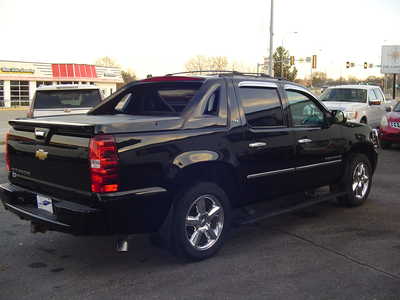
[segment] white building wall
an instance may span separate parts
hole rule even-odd
[[[4,83],[3,92],[4,90],[4,106],[7,107],[11,107],[11,95],[10,86],[10,82],[9,80],[5,80]]]
[[[105,83],[95,82],[95,85],[99,87],[102,90],[103,94],[104,97],[108,97],[110,94],[115,92],[116,90],[116,84],[114,83]]]
[[[31,104],[33,97],[36,90],[36,81],[29,81],[29,98]]]

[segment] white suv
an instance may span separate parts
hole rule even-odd
[[[99,87],[92,85],[66,84],[62,85],[41,86],[37,89],[30,106],[30,109],[27,116],[31,118],[36,117],[70,114],[84,114],[102,101],[102,94]]]
[[[378,128],[382,117],[386,112],[391,110],[391,102],[385,100],[384,94],[379,86],[365,85],[342,85],[340,86],[328,87],[320,97],[320,100],[331,110],[342,110],[349,121],[368,124],[373,128]]]

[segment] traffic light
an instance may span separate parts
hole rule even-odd
[[[290,64],[292,67],[295,63],[295,57],[294,56],[290,56]]]
[[[312,55],[312,68],[315,69],[317,68],[317,55]]]
[[[346,63],[346,68],[350,68],[350,62],[348,60]]]
[[[364,69],[367,69],[368,67],[368,63],[366,62],[364,62]]]

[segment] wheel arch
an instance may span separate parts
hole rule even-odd
[[[377,164],[377,154],[375,149],[373,145],[371,144],[363,143],[360,143],[353,145],[351,149],[351,153],[358,153],[365,154],[368,158],[370,160],[373,171],[375,171]]]
[[[236,205],[241,191],[239,187],[239,178],[236,173],[235,167],[231,164],[227,162],[214,160],[215,161],[203,161],[189,164],[185,167],[179,169],[173,179],[173,190],[178,192],[190,183],[202,181],[215,183],[223,189],[227,194],[232,206]]]

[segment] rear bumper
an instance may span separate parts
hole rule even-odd
[[[0,197],[5,209],[17,215],[22,219],[27,220],[39,225],[47,230],[59,231],[76,235],[97,235],[126,234],[150,232],[157,230],[161,224],[165,217],[170,204],[159,196],[160,191],[154,191],[138,190],[144,195],[138,195],[119,193],[105,197],[99,197],[99,207],[95,208],[65,200],[52,198],[54,215],[37,207],[36,199],[37,193],[10,183],[0,184]]]
[[[387,142],[400,143],[400,129],[396,128],[388,127],[384,127],[386,128],[380,128],[379,132],[379,136],[380,140],[387,141]]]
[[[92,234],[105,234],[107,231],[104,220],[104,212],[101,210],[63,200],[57,199],[53,201],[53,207],[54,215],[48,212],[37,208],[36,203],[36,193],[31,191],[9,183],[0,185],[0,197],[6,210],[18,215],[21,219],[28,220],[36,224],[42,225],[46,229],[79,235]]]

